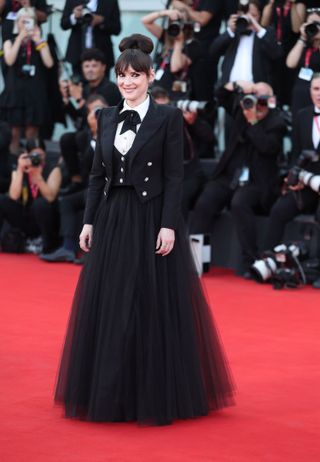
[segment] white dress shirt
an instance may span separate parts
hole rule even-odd
[[[124,121],[121,121],[118,125],[114,142],[114,145],[119,152],[124,156],[130,149],[134,141],[136,134],[131,129],[122,134],[120,134]],[[127,110],[135,110],[139,115],[142,122],[148,110],[150,102],[150,98],[147,94],[147,98],[140,104],[132,109],[124,100],[123,109],[119,112],[121,113]],[[137,133],[141,125],[141,123],[136,126]]]
[[[238,80],[248,81],[253,82],[253,68],[252,70],[253,53],[254,39],[256,34],[260,39],[266,34],[266,29],[262,28],[257,34],[253,32],[249,35],[245,35],[241,36],[239,42],[233,66],[231,70],[230,75],[229,81],[232,82]],[[228,28],[228,32],[230,36],[234,37],[236,35]]]
[[[312,137],[314,147],[316,150],[320,142],[320,108],[314,107],[314,111],[318,113],[319,113],[319,116],[313,118],[313,122]]]

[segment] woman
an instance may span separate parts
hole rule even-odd
[[[44,142],[40,139],[32,139],[27,142],[26,150],[19,156],[16,169],[12,173],[8,195],[0,195],[0,232],[4,221],[8,222],[12,228],[18,229],[23,233],[26,238],[33,238],[41,236],[43,245],[43,250],[45,253],[52,252],[59,244],[59,212],[57,199],[62,179],[61,170],[59,166],[46,164],[46,155]]]
[[[297,113],[300,109],[312,104],[310,96],[310,83],[313,73],[317,73],[320,72],[320,30],[318,25],[320,22],[320,12],[313,12],[308,15],[307,20],[300,28],[300,36],[295,45],[290,52],[287,57],[286,63],[289,68],[296,69],[297,72],[292,94],[292,102],[291,107],[294,121]]]
[[[292,89],[294,82],[295,72],[286,66],[286,57],[294,45],[299,35],[300,28],[306,17],[306,8],[303,0],[286,0],[279,2],[273,0],[269,0],[263,9],[261,24],[264,27],[274,26],[278,43],[282,46],[282,56],[274,62],[272,85],[280,105],[290,105]]]
[[[83,229],[80,235],[80,245],[89,255],[79,280],[76,292],[56,389],[56,401],[64,403],[67,417],[77,417],[95,421],[132,421],[161,425],[171,423],[173,419],[206,415],[210,409],[217,409],[232,403],[232,387],[227,367],[210,315],[210,310],[203,296],[194,270],[180,213],[181,186],[183,173],[182,158],[182,114],[178,109],[168,106],[157,106],[146,92],[154,77],[150,55],[153,48],[152,40],[138,34],[122,40],[119,47],[122,53],[116,64],[117,81],[124,100],[119,106],[100,110],[97,143],[90,180]],[[103,189],[105,198],[100,201]]]
[[[201,56],[201,51],[199,42],[193,38],[193,32],[195,25],[190,19],[185,9],[167,9],[150,13],[142,18],[142,22],[147,29],[162,43],[162,51],[156,56],[155,63],[156,72],[155,75],[155,84],[164,88],[173,100],[191,98],[196,99],[193,92],[194,74],[194,65]],[[156,23],[159,18],[166,18],[169,26],[165,29]],[[182,27],[180,31],[178,26],[179,22]]]
[[[17,154],[19,150],[19,144],[22,128],[25,128],[25,135],[27,139],[38,138],[39,126],[45,123],[47,104],[47,96],[45,78],[45,69],[53,66],[53,60],[47,42],[41,38],[40,30],[36,23],[35,8],[21,8],[17,14],[15,22],[14,33],[17,34],[14,40],[6,40],[3,45],[4,57],[5,62],[8,67],[5,77],[5,88],[0,98],[0,106],[2,110],[2,116],[12,127],[11,153]]]

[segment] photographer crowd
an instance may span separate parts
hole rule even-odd
[[[157,104],[173,104],[182,110],[184,122],[184,174],[182,211],[191,233],[211,233],[217,218],[225,208],[229,209],[242,251],[242,266],[237,272],[246,278],[252,278],[252,268],[263,252],[272,249],[284,240],[286,225],[300,214],[314,214],[316,223],[320,223],[319,191],[320,177],[320,10],[317,0],[168,0],[162,10],[152,11],[141,18],[141,25],[152,35],[156,45],[154,59],[155,79],[149,91]],[[52,34],[45,38],[41,27],[53,11],[45,0],[0,0],[2,47],[1,67],[4,83],[0,98],[0,246],[3,251],[33,251],[46,261],[82,262],[78,241],[95,144],[98,112],[101,108],[118,105],[122,97],[113,80],[114,51],[111,37],[121,34],[121,14],[117,0],[66,0],[61,16],[60,28],[70,32],[64,59]],[[59,156],[51,156],[43,139],[50,141],[55,121],[74,126],[64,131],[59,140]],[[268,217],[268,227],[262,250],[258,244],[254,221],[259,214]],[[218,137],[223,124],[226,148],[219,152]],[[320,278],[312,285],[320,289]]]

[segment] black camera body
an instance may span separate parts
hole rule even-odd
[[[93,11],[87,6],[89,2],[89,0],[85,0],[80,4],[82,7],[82,15],[81,19],[82,23],[86,25],[90,25],[93,19]]]
[[[305,32],[308,40],[311,40],[317,35],[320,30],[320,22],[318,21],[314,21],[311,23],[306,25],[305,28]]]
[[[263,95],[257,96],[253,94],[244,94],[241,99],[241,105],[243,109],[251,109],[258,104],[261,106],[268,106],[269,95]]]
[[[29,158],[33,167],[39,167],[41,164],[41,156],[38,152],[34,151],[33,151],[27,156],[28,160]]]
[[[296,186],[299,182],[299,176],[301,169],[305,167],[308,162],[315,162],[319,161],[319,156],[316,151],[312,150],[303,150],[299,156],[295,166],[292,167],[289,171],[287,177],[287,185],[290,186]]]
[[[182,19],[178,20],[169,22],[167,29],[167,31],[168,35],[172,37],[176,37],[182,32],[187,32],[191,33],[199,31],[196,28],[196,23],[192,21],[186,21]]]

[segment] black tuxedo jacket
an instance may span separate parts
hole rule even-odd
[[[279,113],[271,110],[265,118],[253,126],[248,123],[243,115],[239,102],[239,96],[235,93],[222,88],[217,95],[221,105],[223,105],[233,118],[232,130],[225,151],[220,160],[214,172],[214,178],[218,178],[223,175],[229,163],[234,156],[237,156],[237,150],[241,147],[245,146],[248,154],[248,163],[251,178],[264,194],[266,205],[272,200],[277,192],[277,187],[279,183],[277,160],[282,148],[283,137],[286,131],[286,127],[284,119]]]
[[[150,98],[150,105],[147,113],[138,131],[131,149],[126,168],[128,169],[127,176],[134,187],[140,201],[144,203],[161,194],[163,195],[163,201],[161,221],[161,227],[176,229],[179,215],[181,211],[181,195],[183,175],[183,121],[182,112],[174,107],[163,105],[156,105]],[[95,214],[103,193],[106,199],[113,179],[113,170],[112,161],[114,145],[114,140],[118,123],[118,116],[123,104],[122,102],[118,106],[104,109],[99,113],[97,142],[93,164],[89,180],[89,187],[84,219],[84,223],[93,224]]]
[[[261,81],[271,83],[271,63],[282,55],[282,51],[281,46],[277,43],[273,28],[268,28],[266,33],[261,39],[255,34],[254,40],[252,62],[253,82],[259,82]],[[224,55],[224,59],[222,65],[222,71],[221,84],[227,84],[230,80],[230,74],[235,61],[235,59],[240,40],[240,36],[237,34],[232,38],[227,31],[226,31],[214,40],[210,48],[210,57],[216,62],[218,62],[219,58]]]
[[[293,130],[293,149],[294,155],[293,160],[293,164],[295,163],[303,150],[312,150],[316,150],[320,157],[320,142],[316,149],[313,144],[312,136],[314,113],[314,106],[310,106],[300,110],[297,115],[294,125]],[[316,174],[320,174],[320,161],[316,162],[308,162],[303,168],[311,172]]]
[[[95,13],[105,17],[104,22],[100,25],[93,28],[93,33],[94,47],[100,49],[105,55],[107,67],[110,68],[114,65],[114,57],[112,43],[110,36],[113,35],[118,35],[121,31],[120,13],[117,0],[98,0],[97,12]],[[70,21],[70,17],[75,7],[83,3],[81,0],[67,0],[64,9],[61,20],[61,27],[65,30],[71,29],[71,31],[66,54],[66,60],[73,65],[79,65],[81,54],[84,48],[84,37],[85,27],[83,27],[81,20],[79,21],[73,26]]]

